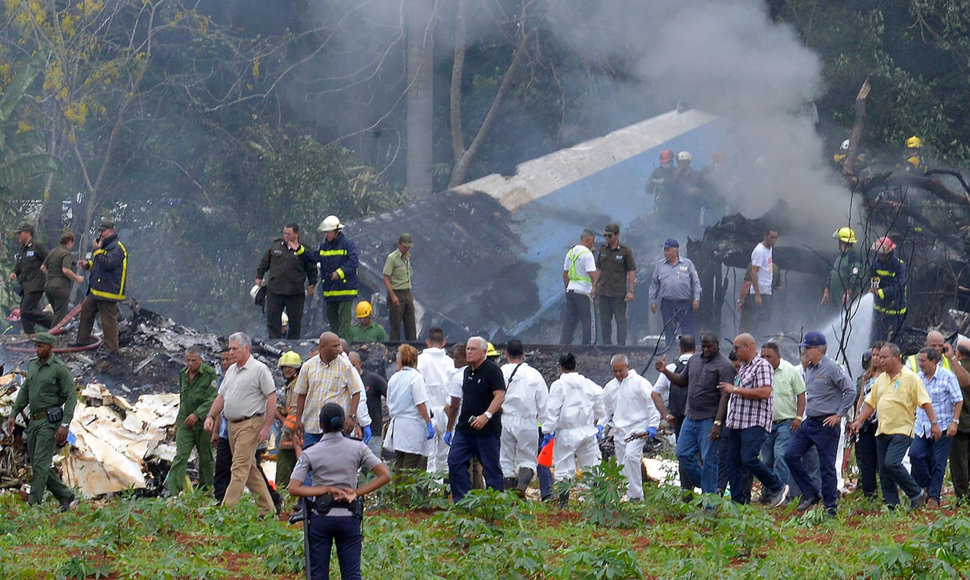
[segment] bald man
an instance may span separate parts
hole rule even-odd
[[[727,449],[727,463],[732,499],[735,503],[746,503],[750,501],[744,481],[745,472],[749,472],[759,479],[768,492],[769,504],[774,508],[784,504],[790,487],[760,460],[760,450],[772,426],[774,368],[758,351],[753,335],[743,333],[734,338],[733,345],[741,364],[733,384],[728,382],[719,383],[718,388],[730,395],[724,433],[724,438]]]
[[[364,388],[359,376],[347,356],[340,356],[342,348],[339,336],[332,332],[324,332],[319,339],[319,353],[305,362],[297,379],[296,388],[298,397],[296,417],[297,421],[295,432],[303,436],[305,449],[316,443],[323,437],[323,429],[319,422],[320,412],[324,404],[333,402],[342,406],[346,415],[345,433],[352,431],[357,423],[357,413]]]

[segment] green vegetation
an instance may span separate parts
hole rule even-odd
[[[670,578],[779,578],[925,578],[958,577],[970,575],[970,515],[964,511],[890,512],[854,498],[843,500],[837,518],[829,518],[819,509],[799,517],[792,508],[772,511],[760,506],[738,506],[725,499],[699,497],[686,502],[680,489],[648,486],[644,503],[613,505],[628,521],[599,525],[590,522],[605,505],[596,505],[603,489],[612,486],[610,466],[604,465],[575,487],[570,510],[487,490],[472,492],[459,506],[445,507],[444,488],[432,479],[391,484],[373,496],[365,521],[364,575],[373,578]],[[0,577],[82,578],[119,577],[182,578],[248,577],[258,578],[303,576],[302,527],[260,517],[249,496],[234,510],[217,508],[206,495],[190,494],[169,500],[125,497],[104,502],[85,502],[74,512],[58,514],[52,502],[40,509],[30,509],[11,493],[0,496]],[[421,502],[421,509],[408,509],[402,501],[405,497]],[[423,498],[407,494],[405,487],[423,487]]]

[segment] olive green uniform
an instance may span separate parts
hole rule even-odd
[[[210,433],[203,430],[203,424],[212,404],[218,395],[216,388],[217,376],[214,368],[202,363],[193,380],[189,379],[187,367],[179,372],[180,400],[179,412],[176,419],[176,454],[169,473],[169,490],[173,496],[181,492],[185,484],[187,463],[193,447],[198,453],[199,486],[213,489],[214,463]],[[187,427],[184,422],[190,414],[195,414],[198,420],[193,427]]]
[[[848,252],[840,253],[834,262],[830,273],[827,285],[829,290],[829,303],[834,310],[839,310],[843,308],[842,298],[848,290],[852,298],[858,295],[862,288],[862,280],[865,272],[859,255],[850,249]]]
[[[27,378],[16,399],[10,416],[15,417],[24,409],[29,407],[30,421],[27,430],[27,445],[32,474],[29,504],[36,505],[42,502],[45,490],[49,490],[61,504],[68,503],[74,499],[74,494],[51,468],[51,461],[56,451],[56,432],[60,426],[69,426],[75,410],[77,399],[75,383],[68,367],[58,358],[52,354],[47,361],[42,361],[36,356],[29,361]],[[57,409],[63,405],[63,417],[53,423],[48,420],[48,409]]]
[[[380,324],[373,322],[367,327],[360,325],[351,326],[351,342],[386,342],[388,337],[384,328]]]
[[[44,286],[44,292],[53,310],[53,316],[51,320],[51,328],[59,323],[68,313],[72,280],[65,276],[62,269],[73,269],[73,255],[66,247],[60,245],[49,252],[44,262],[48,272],[46,282]]]

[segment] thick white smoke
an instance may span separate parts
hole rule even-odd
[[[672,104],[678,102],[717,114],[736,123],[725,151],[734,166],[745,178],[730,205],[749,217],[757,217],[783,198],[807,230],[817,232],[820,243],[848,219],[850,197],[825,160],[830,158],[812,120],[810,102],[822,91],[821,63],[817,55],[804,46],[789,26],[771,21],[761,0],[714,1],[710,0],[617,0],[592,3],[577,11],[572,3],[560,3],[552,18],[564,40],[593,58],[621,59],[630,63],[631,72],[644,82],[638,88],[644,101]]]

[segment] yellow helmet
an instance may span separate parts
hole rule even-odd
[[[833,233],[832,237],[839,240],[840,242],[850,244],[855,244],[857,240],[855,232],[849,227],[840,227],[837,231]]]
[[[487,342],[487,346],[486,357],[497,357],[501,354],[496,350],[494,346],[491,342]]]
[[[372,312],[372,308],[371,304],[367,301],[360,301],[356,307],[356,318],[363,318],[371,316]]]
[[[302,360],[299,354],[293,351],[288,351],[282,354],[278,362],[278,367],[288,367],[299,368],[302,364]]]
[[[908,138],[905,143],[907,148],[922,148],[923,144],[921,139],[917,136],[913,136]]]

